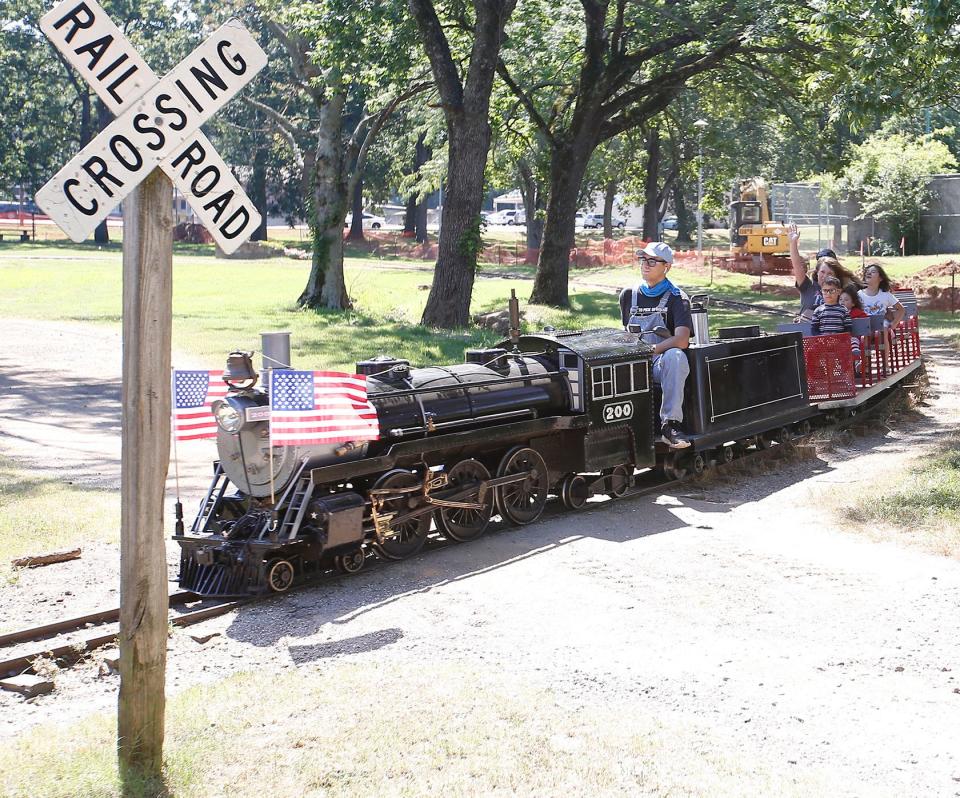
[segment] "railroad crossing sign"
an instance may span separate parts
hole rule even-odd
[[[65,0],[41,18],[41,28],[70,64],[78,70],[117,118],[36,193],[36,202],[72,240],[80,242],[158,165],[169,175],[219,245],[227,254],[237,249],[260,224],[260,215],[200,127],[267,64],[267,55],[239,20],[230,19],[160,80],[95,0]]]

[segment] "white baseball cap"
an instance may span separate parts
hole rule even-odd
[[[665,261],[668,264],[672,264],[674,256],[673,251],[670,246],[663,242],[649,242],[643,249],[636,252],[638,258],[644,255]]]

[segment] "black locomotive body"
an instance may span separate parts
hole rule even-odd
[[[482,534],[495,513],[508,523],[525,524],[538,519],[550,494],[558,495],[569,509],[581,507],[592,494],[622,495],[632,486],[637,469],[659,466],[672,474],[676,455],[656,441],[660,395],[651,378],[651,349],[637,334],[614,329],[517,335],[493,349],[469,350],[464,365],[411,369],[406,362],[382,358],[358,364],[358,371],[366,374],[367,394],[378,415],[380,440],[321,446],[269,448],[269,400],[262,388],[231,389],[218,440],[219,462],[209,491],[189,532],[174,535],[181,547],[180,586],[203,595],[235,595],[284,590],[299,579],[335,565],[348,572],[360,569],[371,551],[391,560],[415,555],[433,531],[451,540],[468,541]],[[800,334],[789,333],[691,346],[687,353],[691,366],[684,408],[695,458],[726,459],[736,441],[771,433],[789,434],[816,410],[808,402]]]

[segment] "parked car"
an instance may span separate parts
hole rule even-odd
[[[678,218],[675,216],[664,216],[661,222],[662,229],[667,230],[674,230],[678,229]]]
[[[508,225],[519,224],[518,215],[523,214],[523,220],[525,223],[525,211],[522,209],[506,209],[490,214],[487,218],[487,222],[494,225]]]
[[[386,223],[384,217],[364,212],[362,216],[362,228],[365,230],[371,229],[376,230],[380,229],[385,226]],[[345,227],[349,227],[352,226],[352,214],[348,214],[345,221]]]
[[[599,229],[603,228],[603,214],[584,214],[582,224],[585,229]],[[612,216],[611,221],[612,226],[619,229],[625,229],[625,220]]]

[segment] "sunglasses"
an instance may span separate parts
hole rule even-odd
[[[646,262],[650,264],[667,264],[667,261],[651,257],[645,255],[641,255],[639,259],[643,262]]]

